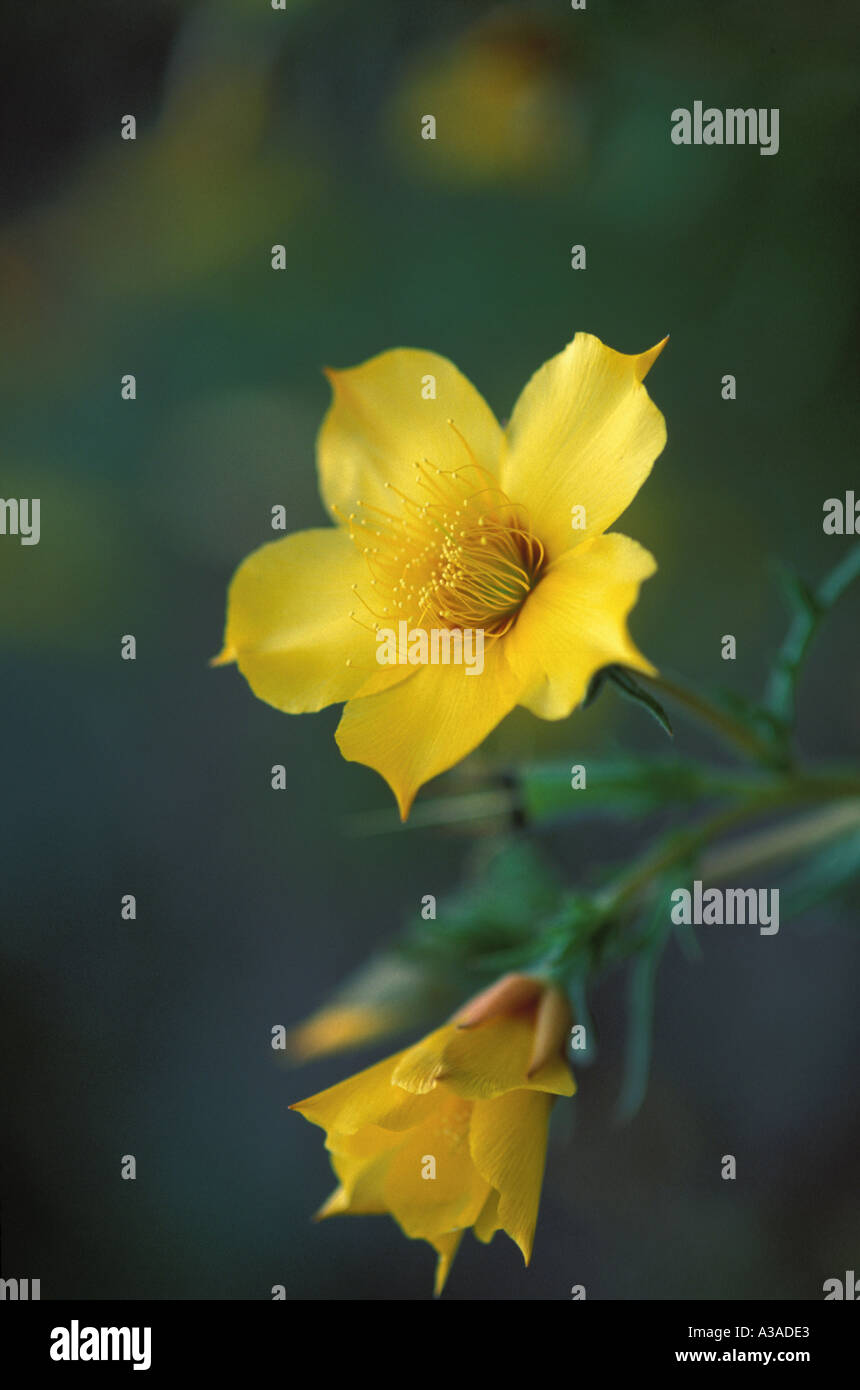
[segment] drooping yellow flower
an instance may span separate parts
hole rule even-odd
[[[374,767],[392,786],[404,820],[420,785],[465,757],[519,703],[549,721],[566,717],[581,700],[595,671],[613,663],[656,674],[629,636],[625,621],[656,561],[640,544],[618,533],[604,534],[635,496],[666,441],[665,422],[641,383],[664,343],[638,355],[619,354],[588,334],[578,334],[567,348],[540,368],[521,393],[505,431],[475,389],[447,359],[411,348],[391,350],[353,369],[328,373],[335,394],[317,440],[321,493],[336,526],[300,532],[264,546],[245,559],[231,583],[224,648],[216,663],[235,661],[258,697],[288,713],[302,713],[346,701],[336,737],[344,757]],[[421,655],[420,644],[405,664],[381,664],[380,633],[391,631],[439,633],[464,642],[466,630],[483,633],[483,668]]]
[[[440,1293],[465,1230],[469,1227],[486,1244],[502,1228],[520,1248],[527,1264],[531,1255],[546,1153],[548,1122],[554,1095],[572,1096],[576,1085],[561,1052],[571,1017],[561,992],[524,976],[509,976],[471,1003],[449,1023],[410,1048],[292,1107],[327,1131],[326,1144],[339,1184],[318,1215],[390,1213],[409,1237],[425,1239],[438,1251],[436,1291]]]

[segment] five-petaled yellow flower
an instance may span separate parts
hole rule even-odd
[[[425,1239],[437,1250],[436,1292],[440,1293],[466,1228],[485,1244],[501,1228],[519,1245],[526,1263],[530,1260],[545,1162],[549,1116],[555,1095],[572,1096],[576,1085],[561,1052],[571,1023],[567,1003],[560,991],[528,976],[507,976],[467,1005],[453,1020],[412,1047],[292,1107],[327,1131],[326,1143],[339,1184],[318,1215],[390,1213],[409,1237]]]
[[[345,700],[336,738],[344,757],[374,767],[391,785],[405,820],[419,787],[469,754],[518,703],[544,719],[563,719],[581,701],[594,672],[612,663],[656,674],[629,637],[625,621],[656,561],[639,543],[607,529],[632,501],[666,442],[665,420],[641,383],[664,343],[638,355],[619,354],[588,334],[578,334],[566,349],[543,365],[523,389],[505,430],[469,381],[445,357],[410,349],[390,350],[353,369],[328,373],[335,394],[317,440],[321,493],[336,526],[300,532],[264,546],[244,560],[231,584],[222,663],[235,660],[257,696],[289,714],[314,711]],[[380,665],[379,629],[401,631],[485,634],[481,675],[463,663]]]

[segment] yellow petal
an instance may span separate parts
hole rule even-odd
[[[334,1215],[345,1214],[349,1209],[349,1197],[343,1186],[338,1186],[315,1213],[314,1220],[322,1220]]]
[[[358,1130],[345,1131],[332,1127],[327,1134],[325,1147],[333,1156],[332,1161],[342,1181],[346,1181],[344,1174],[392,1153],[403,1138],[404,1128],[397,1130],[369,1124]],[[429,1113],[430,1107],[414,1112],[420,1116]],[[335,1163],[335,1159],[346,1161],[343,1170]]]
[[[472,1104],[441,1088],[428,1100],[419,1123],[399,1133],[371,1125],[352,1135],[333,1132],[327,1143],[333,1166],[341,1185],[322,1211],[326,1214],[388,1211],[410,1238],[430,1238],[436,1234],[471,1225],[484,1207],[490,1189],[472,1162],[468,1137]]]
[[[485,646],[484,668],[480,675],[469,675],[464,665],[421,666],[402,683],[387,691],[348,702],[335,735],[344,758],[371,766],[385,778],[396,796],[403,821],[407,817],[417,791],[429,779],[451,767],[471,752],[516,705],[523,681],[514,676],[502,652],[503,641]]]
[[[473,1104],[441,1089],[435,1094],[432,1108],[424,1120],[401,1136],[387,1166],[384,1188],[388,1208],[407,1235],[413,1238],[427,1238],[455,1229],[471,1226],[481,1212],[489,1193],[488,1184],[475,1167],[470,1152],[468,1133]],[[436,1176],[424,1176],[434,1170]]]
[[[341,1156],[333,1156],[332,1164],[340,1180],[340,1184],[315,1214],[314,1219],[318,1221],[337,1215],[380,1215],[389,1212],[384,1192],[384,1179],[389,1157],[385,1156],[375,1160],[360,1162]]]
[[[416,1095],[427,1095],[435,1089],[442,1073],[445,1050],[455,1031],[455,1025],[446,1024],[399,1054],[392,1076],[393,1083]]]
[[[337,516],[336,508],[348,515],[359,501],[391,511],[391,498],[383,486],[388,481],[413,496],[415,464],[423,460],[440,469],[454,469],[470,462],[466,444],[479,464],[497,474],[503,433],[480,394],[449,360],[433,353],[412,349],[395,349],[381,354],[352,369],[327,372],[335,394],[318,436],[317,453],[321,492],[327,507]],[[425,399],[421,392],[431,390],[430,377],[435,385],[435,399]]]
[[[624,535],[613,533],[590,540],[563,555],[552,565],[528,597],[513,628],[503,640],[506,658],[523,682],[523,692],[519,702],[544,719],[564,719],[583,698],[592,674],[607,664],[621,664],[653,676],[655,669],[634,645],[627,630],[626,618],[636,601],[641,583],[656,570],[656,563],[648,551]]]
[[[434,1237],[431,1242],[438,1254],[434,1291],[436,1297],[441,1294],[447,1281],[450,1270],[462,1239],[463,1232],[459,1230],[449,1233]]]
[[[351,585],[367,580],[367,566],[345,531],[329,528],[299,532],[264,546],[251,554],[238,569],[230,586],[223,658],[232,654],[257,697],[287,713],[314,712],[329,704],[349,699],[379,668],[374,634],[349,617],[351,610],[358,607]]]
[[[415,668],[406,665],[394,664],[378,664],[367,680],[363,682],[359,689],[354,692],[351,698],[360,699],[370,695],[377,694],[412,677],[415,673]]]
[[[404,1053],[399,1053],[291,1107],[311,1122],[331,1133],[354,1134],[365,1126],[373,1125],[392,1130],[402,1130],[418,1122],[423,1113],[423,1097],[411,1095],[392,1083],[392,1074]]]
[[[383,1180],[388,1164],[388,1157],[349,1173],[348,1164],[340,1157],[332,1161],[339,1173],[344,1173],[345,1177],[316,1214],[317,1221],[335,1215],[383,1214],[391,1211],[388,1198],[383,1191]],[[435,1285],[435,1293],[440,1295],[463,1236],[464,1225],[452,1230],[435,1230],[423,1236],[437,1251],[438,1256]],[[476,1184],[481,1195],[488,1192],[487,1184],[480,1178],[470,1159],[467,1141],[465,1145],[469,1182]],[[481,1196],[469,1204],[469,1214],[478,1207],[486,1208],[486,1199]],[[420,1233],[408,1230],[395,1212],[391,1212],[409,1236],[419,1238]],[[401,1139],[401,1136],[388,1135],[389,1139]],[[429,1179],[425,1182],[432,1187],[433,1180]]]
[[[576,1084],[562,1056],[553,1058],[530,1078],[527,1073],[533,1045],[534,1021],[531,1014],[494,1018],[472,1029],[462,1030],[449,1023],[401,1054],[393,1072],[395,1084],[417,1095],[425,1095],[439,1085],[469,1099],[489,1098],[521,1087],[571,1096]]]
[[[340,1181],[340,1185],[317,1214],[317,1219],[340,1214],[362,1215],[387,1213],[389,1209],[385,1189],[385,1181],[392,1154],[393,1146],[390,1142],[377,1153],[366,1157],[358,1157],[342,1154],[331,1154],[332,1165]],[[401,1137],[378,1129],[377,1134],[389,1141],[396,1141]]]
[[[475,1104],[470,1131],[470,1146],[475,1165],[498,1194],[498,1222],[519,1246],[528,1265],[531,1254],[545,1163],[549,1117],[552,1101],[551,1096],[520,1090]]]
[[[584,539],[599,535],[624,511],[639,490],[666,441],[665,421],[641,382],[663,343],[639,355],[618,354],[591,335],[579,333],[565,350],[544,364],[531,379],[519,397],[507,429],[501,484],[510,499],[528,507],[532,528],[552,559]],[[585,529],[572,529],[572,507],[585,507]]]
[[[501,1228],[501,1222],[498,1213],[498,1204],[499,1194],[494,1188],[487,1199],[485,1205],[473,1226],[473,1231],[476,1238],[486,1244],[491,1241],[496,1231]]]

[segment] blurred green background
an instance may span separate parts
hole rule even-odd
[[[452,357],[504,419],[529,374],[581,329],[628,353],[672,335],[647,384],[667,419],[670,444],[621,525],[659,558],[631,625],[650,659],[700,681],[756,691],[784,626],[770,565],[780,555],[816,580],[856,541],[822,535],[822,501],[856,485],[857,369],[854,162],[858,102],[856,17],[845,4],[773,3],[519,3],[301,3],[78,0],[75,5],[18,6],[4,17],[0,301],[2,495],[42,498],[41,544],[1,537],[2,901],[3,1275],[42,1278],[42,1297],[267,1298],[277,1282],[294,1298],[426,1298],[433,1255],[384,1218],[309,1223],[332,1184],[321,1136],[286,1106],[377,1058],[390,1043],[286,1073],[269,1045],[271,1026],[298,1021],[418,909],[421,897],[457,885],[470,847],[463,837],[396,829],[365,839],[348,833],[348,816],[392,804],[376,775],[340,759],[332,738],[339,711],[293,720],[257,702],[236,672],[206,668],[221,641],[226,586],[238,561],[270,536],[270,507],[285,504],[290,530],[321,523],[313,442],[329,397],[321,366],[348,366],[394,345],[426,347]],[[583,1282],[590,1298],[813,1297],[860,1258],[856,989],[860,942],[845,914],[827,908],[771,939],[731,930],[709,934],[699,967],[670,952],[660,978],[652,1085],[643,1111],[625,1131],[612,1124],[624,1046],[623,980],[608,980],[594,1000],[600,1053],[555,1127],[532,1269],[502,1235],[487,1249],[465,1240],[445,1297],[558,1299]],[[857,756],[859,693],[856,604],[837,613],[816,647],[801,697],[802,742],[817,757]],[[478,766],[546,752],[577,762],[617,749],[662,750],[658,727],[608,696],[562,725],[515,713],[477,757]],[[671,145],[669,113],[694,103],[780,108],[780,152]],[[597,860],[621,858],[649,833],[647,823],[600,826],[557,843],[571,884]],[[286,764],[289,792],[269,790],[271,764]],[[738,1182],[719,1180],[721,1154],[737,1155]],[[137,894],[137,923],[120,921],[121,894]],[[681,751],[714,750],[681,724]],[[137,663],[119,660],[122,634],[136,634]],[[722,634],[737,636],[738,661],[720,661]],[[137,1155],[137,1182],[119,1180],[124,1153]],[[137,115],[137,142],[119,139],[123,114]],[[421,115],[437,116],[437,141],[419,139]],[[137,376],[137,401],[120,400],[122,374]],[[572,244],[586,244],[587,271],[570,269]],[[737,375],[737,401],[720,399],[723,374]],[[286,271],[269,268],[272,244],[286,246]]]

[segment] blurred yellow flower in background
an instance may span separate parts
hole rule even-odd
[[[368,1005],[343,1004],[319,1010],[303,1023],[290,1031],[287,1037],[287,1051],[296,1061],[305,1061],[320,1056],[355,1047],[393,1029],[401,1021],[394,1011]]]
[[[576,178],[584,162],[586,125],[579,85],[559,61],[559,33],[536,18],[511,11],[498,11],[444,43],[420,52],[416,60],[407,65],[383,114],[381,136],[392,144],[409,177],[430,178],[452,185],[545,184],[557,174]],[[439,124],[435,140],[423,144],[422,157],[416,159],[416,140],[420,143],[419,118],[430,113]]]
[[[224,649],[214,664],[236,661],[257,697],[288,713],[312,712],[334,702],[347,701],[336,737],[345,758],[375,767],[392,787],[404,820],[421,785],[468,755],[518,703],[544,719],[563,719],[581,701],[594,672],[612,663],[655,674],[630,637],[625,623],[643,581],[657,568],[653,557],[632,539],[605,531],[630,504],[666,442],[665,422],[641,383],[664,343],[638,355],[621,354],[583,333],[537,371],[522,392],[504,431],[471,383],[444,357],[408,348],[386,352],[351,370],[328,372],[335,395],[317,440],[322,497],[337,526],[301,532],[258,549],[242,563],[230,586]],[[406,622],[406,630],[481,631],[487,644],[480,676],[457,664],[379,665],[378,633]]]
[[[284,1050],[288,1059],[298,1063],[356,1047],[406,1027],[415,1028],[423,1018],[432,1018],[448,1011],[457,998],[452,992],[451,982],[433,970],[426,961],[417,963],[390,951],[376,955],[360,967],[331,998],[287,1033]]]
[[[442,1291],[464,1231],[470,1227],[484,1244],[501,1228],[519,1247],[526,1263],[530,1261],[545,1162],[549,1116],[555,1095],[572,1096],[576,1085],[562,1053],[570,1022],[568,1003],[560,991],[527,976],[509,975],[467,1005],[453,1020],[410,1048],[292,1107],[327,1132],[326,1144],[339,1184],[318,1215],[389,1213],[408,1237],[426,1239],[437,1251],[436,1293]]]

